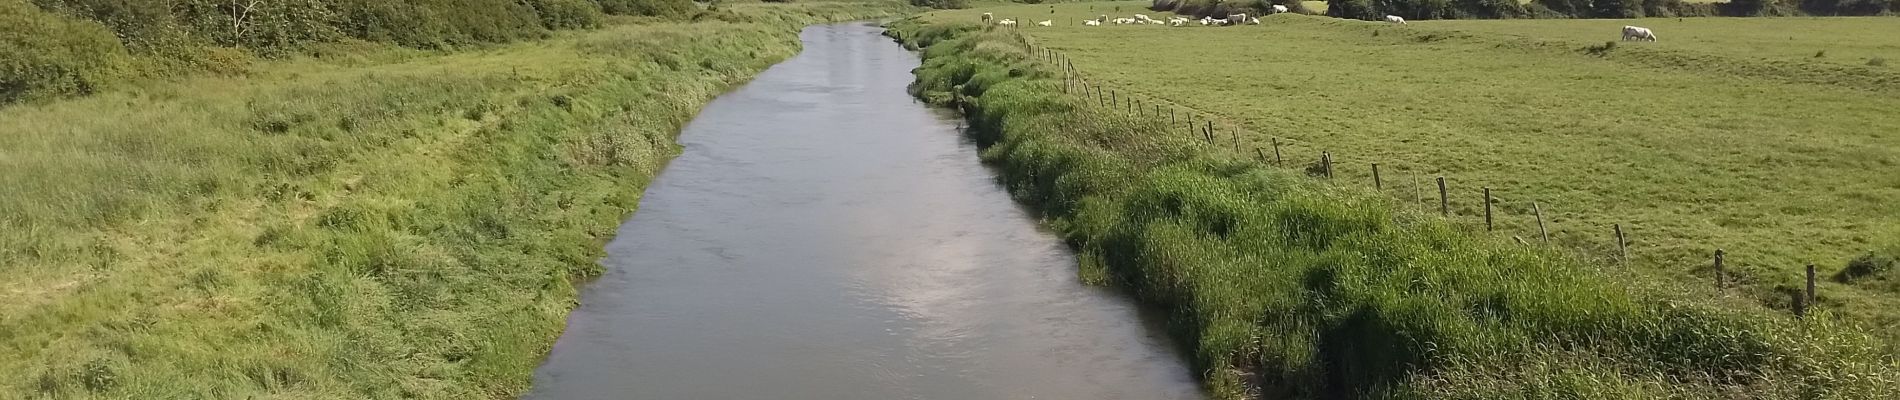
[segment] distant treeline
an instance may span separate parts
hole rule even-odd
[[[440,48],[544,37],[552,30],[599,26],[604,15],[625,15],[675,17],[695,13],[696,5],[687,0],[0,0],[0,104],[34,96],[89,93],[112,76],[125,74],[132,66],[127,55],[149,56],[163,62],[147,62],[141,73],[179,68],[217,70],[247,58],[246,52],[267,55],[291,53],[305,44],[357,40],[421,48]]]
[[[1900,0],[1734,0],[1724,3],[1693,3],[1680,0],[1534,0],[1526,5],[1514,0],[1328,0],[1327,16],[1376,21],[1386,15],[1397,15],[1413,20],[1436,19],[1561,18],[1637,18],[1646,17],[1749,16],[1853,16],[1890,15],[1900,7]],[[1194,15],[1226,15],[1231,12],[1257,12],[1272,4],[1284,5],[1294,12],[1307,13],[1299,0],[1155,0],[1152,9]]]
[[[1538,0],[1522,5],[1513,0],[1329,0],[1327,14],[1334,17],[1372,20],[1387,15],[1397,15],[1410,19],[1553,18],[1620,18],[1730,16],[1738,17],[1811,15],[1834,16],[1890,15],[1900,4],[1898,0],[1734,0],[1724,3],[1692,3],[1679,0]]]

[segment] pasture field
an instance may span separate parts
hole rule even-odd
[[[1476,223],[1484,211],[1479,188],[1492,187],[1499,235],[1538,238],[1531,202],[1538,202],[1554,241],[1614,266],[1613,223],[1627,230],[1632,269],[1649,277],[1713,286],[1711,255],[1717,248],[1727,251],[1727,267],[1741,284],[1730,293],[1785,311],[1808,262],[1819,266],[1819,305],[1876,325],[1876,331],[1900,340],[1900,294],[1891,283],[1843,284],[1827,280],[1857,255],[1900,248],[1900,121],[1900,70],[1790,59],[1825,43],[1840,43],[1838,58],[1869,56],[1900,37],[1900,24],[1870,19],[1756,19],[1656,20],[1663,43],[1624,43],[1606,51],[1589,49],[1624,21],[1444,21],[1404,26],[1281,14],[1259,26],[1174,28],[1151,26],[1021,28],[1034,42],[1066,55],[1087,81],[1142,101],[1145,109],[1158,103],[1241,130],[1239,150],[1250,154],[1278,138],[1289,161],[1305,167],[1325,151],[1333,153],[1338,182],[1371,186],[1369,163],[1380,162],[1386,190],[1402,202],[1436,211],[1434,176],[1447,176],[1455,219]],[[935,21],[974,21],[980,12],[1059,19],[1140,13],[1145,2],[1118,2],[1040,6],[933,12],[924,18]],[[1517,28],[1527,32],[1568,32],[1537,40],[1491,33]],[[1693,40],[1712,42],[1693,57],[1675,54]],[[1756,61],[1763,46],[1784,59]],[[1721,32],[1751,32],[1728,42],[1715,37]],[[1791,37],[1796,44],[1763,44],[1769,37]],[[1836,71],[1852,73],[1855,79],[1829,82]],[[1182,125],[1180,135],[1198,135]]]
[[[1446,20],[1412,21],[1412,25],[1421,28],[1436,28],[1588,43],[1619,40],[1621,25],[1646,26],[1658,33],[1660,41],[1643,45],[1660,50],[1712,53],[1740,57],[1815,61],[1861,66],[1874,59],[1886,60],[1888,69],[1900,72],[1900,20],[1890,17],[1792,17],[1788,18],[1695,18],[1512,20]]]
[[[913,92],[924,100],[965,110],[969,134],[1015,198],[1039,211],[1046,224],[1078,250],[1080,276],[1128,290],[1165,317],[1165,325],[1186,351],[1216,399],[1504,399],[1509,398],[1670,399],[1894,398],[1900,361],[1860,329],[1843,324],[1826,308],[1803,320],[1753,305],[1743,297],[1717,295],[1713,285],[1644,279],[1603,263],[1572,257],[1557,247],[1529,246],[1456,226],[1468,220],[1438,218],[1361,184],[1334,184],[1223,149],[1227,145],[1173,132],[1180,126],[1069,93],[1065,70],[1019,30],[901,21],[893,24],[893,36],[924,51]]]
[[[457,53],[370,48],[359,54],[265,62],[244,76],[139,83],[85,97],[1,106],[0,110],[0,249],[0,398],[513,398],[526,389],[532,372],[562,329],[575,299],[574,281],[596,274],[600,244],[638,203],[642,187],[675,151],[673,136],[706,100],[798,50],[797,30],[808,23],[882,16],[910,10],[898,3],[737,4],[693,24],[649,19]]]

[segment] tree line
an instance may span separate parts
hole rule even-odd
[[[177,69],[218,70],[253,54],[271,56],[295,52],[309,44],[355,40],[429,49],[504,42],[544,37],[553,30],[596,27],[608,15],[682,17],[697,11],[691,0],[95,0],[0,0],[0,104],[27,98],[88,93],[115,76],[131,73],[158,74]]]
[[[1535,0],[1524,5],[1512,0],[1328,0],[1327,15],[1342,18],[1373,20],[1388,15],[1397,15],[1410,19],[1553,18],[1622,18],[1727,16],[1741,17],[1813,15],[1820,16],[1847,16],[1888,15],[1900,7],[1900,0],[1733,0],[1723,3],[1694,3],[1681,0]]]

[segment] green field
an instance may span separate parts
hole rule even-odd
[[[1892,62],[1888,70],[1900,72],[1900,22],[1890,17],[1802,17],[1798,18],[1674,18],[1577,20],[1440,20],[1411,22],[1418,28],[1438,28],[1518,36],[1529,38],[1581,42],[1595,42],[1619,40],[1621,25],[1647,26],[1657,32],[1660,41],[1644,45],[1660,50],[1719,54],[1727,56],[1827,62],[1860,66],[1876,58]]]
[[[808,23],[886,15],[907,9],[895,3],[738,4],[695,23],[636,18],[593,30],[555,32],[551,38],[451,52],[409,50],[362,44],[358,52],[260,62],[243,75],[141,81],[84,97],[0,106],[0,246],[0,398],[514,398],[527,388],[532,371],[559,333],[575,300],[573,281],[596,274],[600,244],[638,202],[642,187],[675,151],[673,136],[706,100],[798,50],[797,30]]]
[[[1032,207],[1077,250],[1083,278],[1122,287],[1156,310],[1218,399],[1653,399],[1810,398],[1867,399],[1900,397],[1895,353],[1826,307],[1804,320],[1755,305],[1746,297],[1721,295],[1708,283],[1650,279],[1605,261],[1577,257],[1563,247],[1535,246],[1484,233],[1468,218],[1442,219],[1351,178],[1327,182],[1232,149],[1225,125],[1216,143],[1185,133],[1186,125],[1135,113],[1102,99],[1076,95],[1068,73],[1041,46],[1062,29],[1002,29],[906,20],[892,25],[896,37],[925,51],[913,89],[920,98],[965,110],[971,135],[1013,196]],[[1168,74],[1168,85],[1302,74],[1223,61],[1213,49],[1260,50],[1213,34],[1234,35],[1239,29],[1193,28],[1204,41],[1146,42],[1138,37],[1173,34],[1163,27],[1079,31],[1100,42],[1127,41],[1149,46],[1112,59],[1117,70]],[[1182,52],[1211,60],[1220,71],[1186,68]],[[1195,98],[1254,98],[1229,86]],[[1273,113],[1308,117],[1336,110],[1287,107]],[[1242,52],[1240,57],[1260,64],[1274,55]],[[1104,61],[1073,56],[1077,64],[1100,68]],[[1306,37],[1280,32],[1267,42]],[[1394,49],[1377,48],[1366,51],[1393,56]],[[1324,24],[1299,29],[1324,33]]]
[[[1499,235],[1538,238],[1531,202],[1538,202],[1554,241],[1608,264],[1616,262],[1612,224],[1626,229],[1634,270],[1656,278],[1712,287],[1711,254],[1725,249],[1728,267],[1742,283],[1728,293],[1784,310],[1807,262],[1819,266],[1821,307],[1840,311],[1891,336],[1900,331],[1900,291],[1886,282],[1843,284],[1827,280],[1856,256],[1900,247],[1900,152],[1900,68],[1841,64],[1841,60],[1876,56],[1900,39],[1900,23],[1879,18],[1645,20],[1664,35],[1661,43],[1624,43],[1607,51],[1590,51],[1625,21],[1432,21],[1403,26],[1282,14],[1260,26],[1175,28],[1148,26],[1020,28],[1037,43],[1062,53],[1090,81],[1150,106],[1158,103],[1244,129],[1240,151],[1250,154],[1277,136],[1290,160],[1306,166],[1326,150],[1334,155],[1339,182],[1371,186],[1369,163],[1380,162],[1387,191],[1406,204],[1426,196],[1423,208],[1437,209],[1434,176],[1448,177],[1455,219],[1476,225],[1484,211],[1479,188],[1492,187]],[[1133,9],[1145,3],[1058,4],[1053,18],[1083,18],[1116,6]],[[1049,6],[932,12],[929,21],[962,21],[984,11],[1008,16]],[[1800,52],[1831,46],[1826,62],[1812,62]],[[1533,40],[1518,36],[1559,31]]]

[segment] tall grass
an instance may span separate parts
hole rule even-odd
[[[1319,183],[1284,170],[1230,157],[1184,135],[1167,134],[1162,122],[1097,111],[1084,101],[1063,94],[1059,68],[1036,61],[1018,32],[953,24],[926,24],[913,19],[893,24],[892,35],[925,52],[914,89],[919,97],[965,110],[974,135],[1014,196],[1038,209],[1081,253],[1083,275],[1113,283],[1168,311],[1168,327],[1183,340],[1218,398],[1883,398],[1900,395],[1900,362],[1856,328],[1837,326],[1826,313],[1802,321],[1737,304],[1699,289],[1633,281],[1548,248],[1514,245],[1474,234],[1437,218],[1421,216],[1367,191]]]
[[[521,393],[575,301],[573,281],[595,274],[600,243],[638,202],[640,189],[675,151],[673,134],[709,98],[797,50],[796,31],[806,23],[886,14],[903,9],[898,2],[730,6],[723,21],[621,25],[475,52],[349,66],[311,59],[265,64],[249,77],[210,77],[144,85],[77,99],[0,108],[0,239],[0,392],[1,398],[508,398]]]

